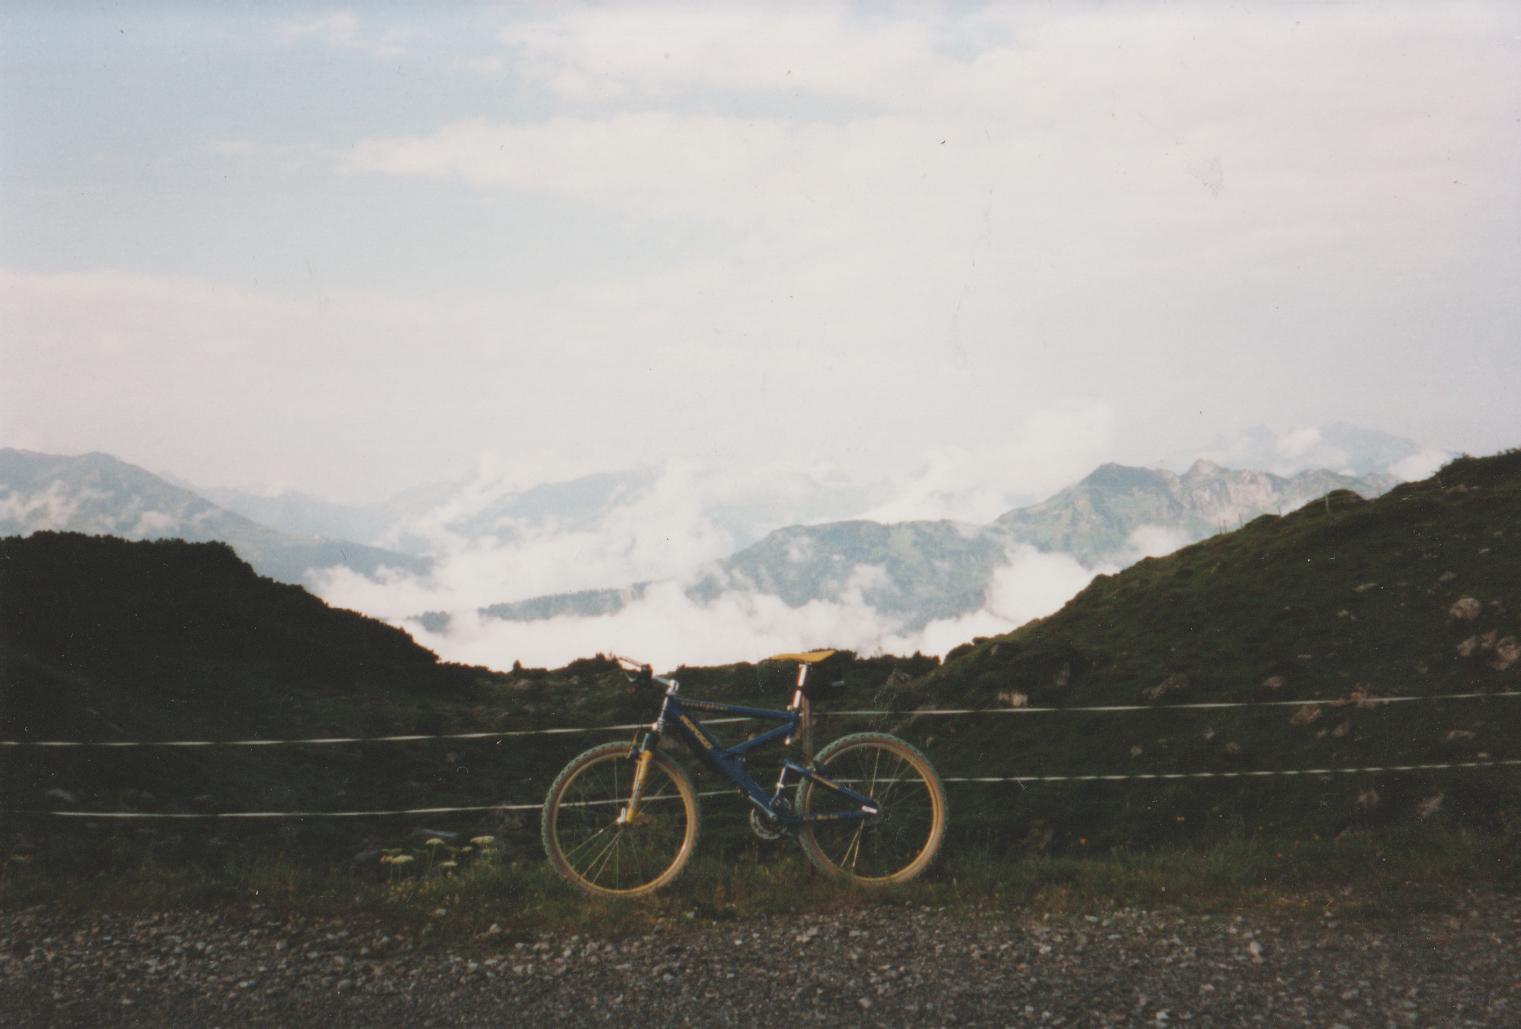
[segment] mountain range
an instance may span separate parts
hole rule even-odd
[[[716,469],[675,462],[528,484],[484,470],[469,476],[423,484],[371,503],[339,503],[296,491],[257,492],[173,482],[238,515],[293,536],[341,539],[421,556],[436,555],[441,540],[510,543],[549,534],[598,530],[621,511],[670,503],[662,494],[698,504],[702,519],[737,552],[784,526],[866,519],[878,522],[969,517],[955,512],[957,505],[903,504],[903,497],[944,492],[934,468],[903,467],[891,480],[862,479],[840,470],[799,465],[746,469]],[[1156,462],[1180,474],[1200,458],[1234,469],[1259,469],[1288,479],[1306,470],[1324,469],[1355,477],[1373,474],[1409,479],[1422,477],[1455,455],[1426,449],[1403,437],[1340,423],[1280,433],[1258,426],[1218,437],[1205,446]],[[973,520],[1027,505],[1047,495],[993,462],[975,484],[977,491],[1005,498]]]
[[[1322,470],[1303,471],[1289,478],[1251,470],[1230,470],[1201,459],[1183,474],[1108,463],[1040,504],[1011,510],[985,526],[941,520],[885,524],[861,520],[781,527],[704,572],[686,587],[689,596],[702,603],[734,589],[775,595],[794,608],[815,601],[842,602],[858,598],[905,630],[916,630],[936,619],[952,618],[979,610],[985,603],[994,577],[1019,547],[1070,555],[1092,570],[1114,569],[1239,526],[1262,514],[1280,514],[1338,489],[1373,498],[1399,482],[1384,473],[1353,476]],[[488,606],[479,613],[489,618],[530,621],[556,617],[591,617],[615,612],[644,596],[648,582],[616,588],[545,596]],[[432,612],[422,622],[430,631],[441,631],[448,623],[442,613]]]
[[[649,534],[703,533],[710,558],[696,565],[571,591],[519,595],[478,609],[485,618],[521,621],[612,615],[640,599],[654,581],[675,581],[698,604],[734,591],[774,596],[795,609],[813,602],[865,604],[892,630],[908,631],[980,610],[1012,554],[1025,550],[1070,556],[1092,571],[1112,570],[1341,488],[1374,497],[1398,481],[1388,474],[1303,470],[1291,475],[1225,468],[1201,459],[1183,472],[1109,464],[1039,503],[1015,507],[987,523],[938,520],[883,522],[851,515],[883,506],[884,486],[858,484],[830,472],[789,467],[754,476],[675,466],[627,470],[517,488],[487,477],[419,486],[376,504],[341,504],[295,492],[267,495],[177,483],[105,454],[68,457],[0,449],[0,535],[64,530],[137,539],[222,540],[263,575],[324,591],[327,571],[342,569],[379,582],[401,573],[427,588],[428,572],[455,550],[515,546],[528,553],[545,540],[575,536],[610,539],[606,551],[649,542]],[[1265,430],[1230,446],[1289,451],[1329,454],[1354,467],[1383,467],[1421,452],[1415,443],[1335,425],[1285,443]],[[457,608],[413,614],[433,633],[446,630]]]

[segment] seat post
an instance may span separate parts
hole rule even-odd
[[[796,683],[793,696],[788,706],[788,710],[794,712],[801,712],[804,700],[804,688],[806,683],[808,668],[807,663],[799,662]],[[808,727],[800,723],[797,732],[788,735],[784,741],[784,746],[791,746],[798,735],[802,734],[805,740],[809,739]],[[809,716],[805,715],[805,720]],[[811,759],[811,754],[807,756]]]

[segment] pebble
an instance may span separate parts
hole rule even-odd
[[[6,1025],[414,1025],[505,1024],[772,1026],[792,1028],[813,1024],[1004,1025],[1015,1011],[1022,1022],[1061,1025],[1408,1025],[1439,1012],[1441,1025],[1513,1025],[1521,1003],[1521,952],[1495,942],[1521,939],[1521,895],[1464,891],[1442,910],[1365,920],[1340,910],[1334,927],[1322,917],[1262,910],[1213,916],[1182,911],[1119,909],[1061,914],[983,907],[880,906],[832,914],[746,917],[738,924],[681,915],[650,931],[609,939],[582,933],[513,940],[500,928],[449,944],[358,915],[340,919],[265,908],[141,913],[65,911],[42,906],[0,912],[0,1012]]]

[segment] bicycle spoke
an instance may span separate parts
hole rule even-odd
[[[882,755],[882,751],[879,749],[874,752],[875,756],[872,773],[868,781],[868,788],[865,792],[870,796],[876,796],[877,775],[881,760]]]
[[[593,881],[597,881],[611,856],[621,844],[622,832],[615,833],[613,837],[587,868],[587,877]]]
[[[580,851],[580,850],[596,840],[602,835],[614,827],[613,825],[607,825],[582,841],[569,850],[564,853],[568,859]]]
[[[863,821],[856,828],[845,854],[850,868],[856,869],[860,854],[860,845],[865,826]]]

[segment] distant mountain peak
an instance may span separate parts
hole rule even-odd
[[[1220,474],[1227,470],[1224,467],[1206,458],[1198,458],[1189,468],[1184,475],[1184,479],[1196,479]]]
[[[1139,467],[1110,462],[1099,466],[1079,483],[1079,487],[1106,489],[1148,488],[1171,477],[1171,473]]]
[[[428,561],[337,539],[321,539],[284,533],[216,505],[198,493],[171,483],[140,467],[98,451],[67,457],[5,448],[0,451],[0,535],[26,536],[39,531],[52,530],[140,540],[181,538],[193,542],[221,541],[229,544],[261,574],[289,583],[306,582],[314,569],[344,566],[368,575],[386,566],[420,572],[427,570]]]

